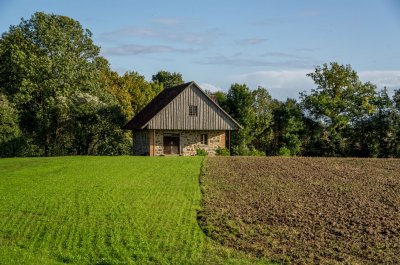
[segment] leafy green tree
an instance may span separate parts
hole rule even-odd
[[[123,90],[126,90],[130,96],[130,102],[132,110],[131,116],[129,118],[137,114],[162,90],[162,86],[157,83],[150,83],[145,80],[145,77],[136,72],[127,72],[121,77]]]
[[[106,154],[111,155],[129,153],[129,146],[124,142],[129,140],[124,137],[122,131],[117,126],[125,123],[126,119],[119,106],[107,104],[98,97],[83,92],[75,94],[71,97],[72,101],[71,108],[71,128],[75,137],[73,139],[73,153],[80,155]],[[108,144],[110,148],[106,148]]]
[[[227,106],[227,94],[221,91],[218,91],[213,93],[213,97],[214,97],[218,105],[222,108],[227,112],[229,113],[229,110]]]
[[[272,98],[268,91],[264,87],[259,87],[251,92],[252,96],[252,107],[251,105],[252,114],[251,137],[252,138],[251,145],[256,149],[263,152],[267,153],[268,149],[273,138],[272,122],[273,118],[273,108],[276,103]]]
[[[184,83],[182,76],[182,74],[178,72],[173,72],[173,73],[166,71],[159,71],[159,72],[152,76],[152,81],[161,85],[165,88],[171,87],[177,85]]]
[[[367,115],[357,121],[352,128],[351,149],[350,155],[364,157],[385,157],[390,156],[391,150],[391,145],[393,141],[394,123],[393,103],[387,93],[386,88],[378,94],[374,103],[378,111],[370,115]]]
[[[395,120],[395,122],[392,122],[395,124],[394,128],[395,134],[393,146],[392,151],[393,149],[393,155],[396,157],[400,157],[400,89],[398,90],[396,90],[394,95],[393,98],[394,105],[395,107],[392,113],[393,120]]]
[[[234,153],[242,155],[262,154],[257,151],[261,151],[265,155],[267,147],[272,139],[271,120],[272,122],[272,106],[274,103],[271,96],[265,88],[259,87],[252,91],[244,84],[233,84],[226,95],[226,99],[221,96],[224,107],[231,116],[243,126],[243,129],[240,129],[237,134],[233,139],[232,144],[237,146]]]
[[[131,96],[125,84],[125,81],[122,76],[121,78],[118,73],[108,68],[105,68],[101,75],[101,80],[107,92],[114,96],[122,110],[123,113],[127,119],[131,118],[133,115],[132,101],[133,101]]]
[[[395,90],[395,92],[393,98],[394,103],[398,110],[400,110],[400,88],[399,90]]]
[[[255,117],[254,112],[252,109],[253,98],[250,89],[244,84],[241,85],[236,83],[237,84],[232,84],[227,94],[226,106],[229,111],[229,113],[237,122],[243,126],[243,129],[239,130],[235,137],[232,137],[232,145],[236,145],[241,147],[238,149],[243,149],[252,142],[251,134],[252,126]]]
[[[64,16],[53,15],[37,12],[28,20],[23,19],[19,25],[10,27],[9,31],[3,34],[0,40],[0,89],[9,99],[19,111],[20,119],[19,127],[24,135],[32,145],[39,146],[38,155],[63,155],[74,149],[72,145],[77,137],[70,128],[73,103],[73,96],[78,93],[84,93],[98,98],[110,107],[117,104],[115,98],[106,91],[105,86],[101,79],[101,74],[109,67],[107,61],[99,55],[99,47],[93,44],[91,31],[82,28],[79,22]]]
[[[373,115],[369,116],[357,123],[354,129],[354,141],[355,145],[354,149],[357,153],[356,156],[383,157],[395,157],[400,155],[400,113],[396,106],[396,93],[392,101],[389,96],[386,88],[379,92],[379,93],[375,103],[377,107],[377,111]]]
[[[316,121],[321,122],[324,128],[323,140],[327,153],[324,155],[345,155],[348,151],[348,139],[352,124],[366,115],[372,114],[375,110],[374,100],[376,95],[376,87],[370,83],[362,83],[357,74],[349,65],[344,66],[334,62],[329,65],[325,64],[321,67],[318,65],[313,73],[308,74],[314,81],[318,88],[312,89],[311,94],[301,93],[302,106],[307,114]]]
[[[235,83],[236,84],[232,84],[227,94],[226,101],[227,108],[229,109],[229,114],[241,124],[245,125],[249,123],[249,115],[251,108],[253,100],[251,92],[247,85],[243,84],[239,84]]]
[[[15,156],[19,155],[19,152],[22,144],[21,139],[21,132],[19,128],[18,121],[19,119],[17,111],[13,105],[13,104],[9,102],[6,96],[0,93],[0,157],[9,156]]]
[[[137,114],[162,90],[162,85],[156,83],[146,82],[145,77],[136,72],[126,72],[124,75],[120,76],[115,72],[107,69],[102,75],[102,80],[105,84],[106,90],[115,97],[120,105],[125,116],[130,119]]]
[[[324,125],[320,122],[312,119],[311,117],[303,116],[304,129],[303,133],[302,144],[302,149],[301,154],[307,156],[327,156],[331,151],[330,147],[326,145],[325,133],[325,129]]]
[[[293,99],[287,99],[286,102],[278,102],[272,113],[273,115],[273,124],[272,126],[274,135],[272,148],[272,153],[281,155],[290,156],[298,155],[302,153],[302,149],[303,143],[305,136],[305,126],[303,114],[300,105]]]

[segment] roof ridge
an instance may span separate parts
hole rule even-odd
[[[160,111],[165,107],[194,81],[185,83],[166,88],[165,88],[154,98],[138,113],[126,124],[121,129],[141,129],[147,123]]]
[[[164,90],[167,89],[172,89],[178,87],[191,85],[190,84],[194,83],[194,81],[189,81],[191,82],[187,82],[180,84],[174,85],[169,87],[165,87]]]
[[[239,123],[224,110],[219,104],[210,98],[210,96],[208,96],[195,81],[192,81],[192,83],[196,85],[199,89],[206,97],[207,98],[214,104],[227,116],[237,125],[238,125],[239,128],[243,128]]]
[[[195,81],[188,82],[166,88],[163,90],[126,124],[121,129],[143,129],[150,121],[153,117],[157,115],[160,111],[166,107],[179,95],[187,88],[193,85],[213,104],[225,115],[235,124],[240,128],[243,127],[235,120],[220,106],[209,97],[201,88]]]

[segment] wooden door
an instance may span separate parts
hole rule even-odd
[[[173,136],[164,136],[163,139],[164,150],[164,154],[180,155],[179,154],[179,137]]]

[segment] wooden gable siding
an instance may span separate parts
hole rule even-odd
[[[187,88],[148,122],[148,129],[180,130],[235,130],[239,128],[227,115],[197,88],[196,88],[194,84]],[[193,105],[198,106],[198,112],[197,116],[189,116],[189,105]]]

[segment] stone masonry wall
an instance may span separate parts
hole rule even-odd
[[[161,131],[157,130],[155,133],[155,156],[163,155],[163,137],[164,133],[174,133],[180,135],[180,154],[184,156],[192,156],[196,155],[196,149],[198,148],[205,149],[209,154],[211,156],[215,155],[215,150],[219,147],[225,147],[225,131]],[[201,134],[208,134],[208,144],[201,144]]]

